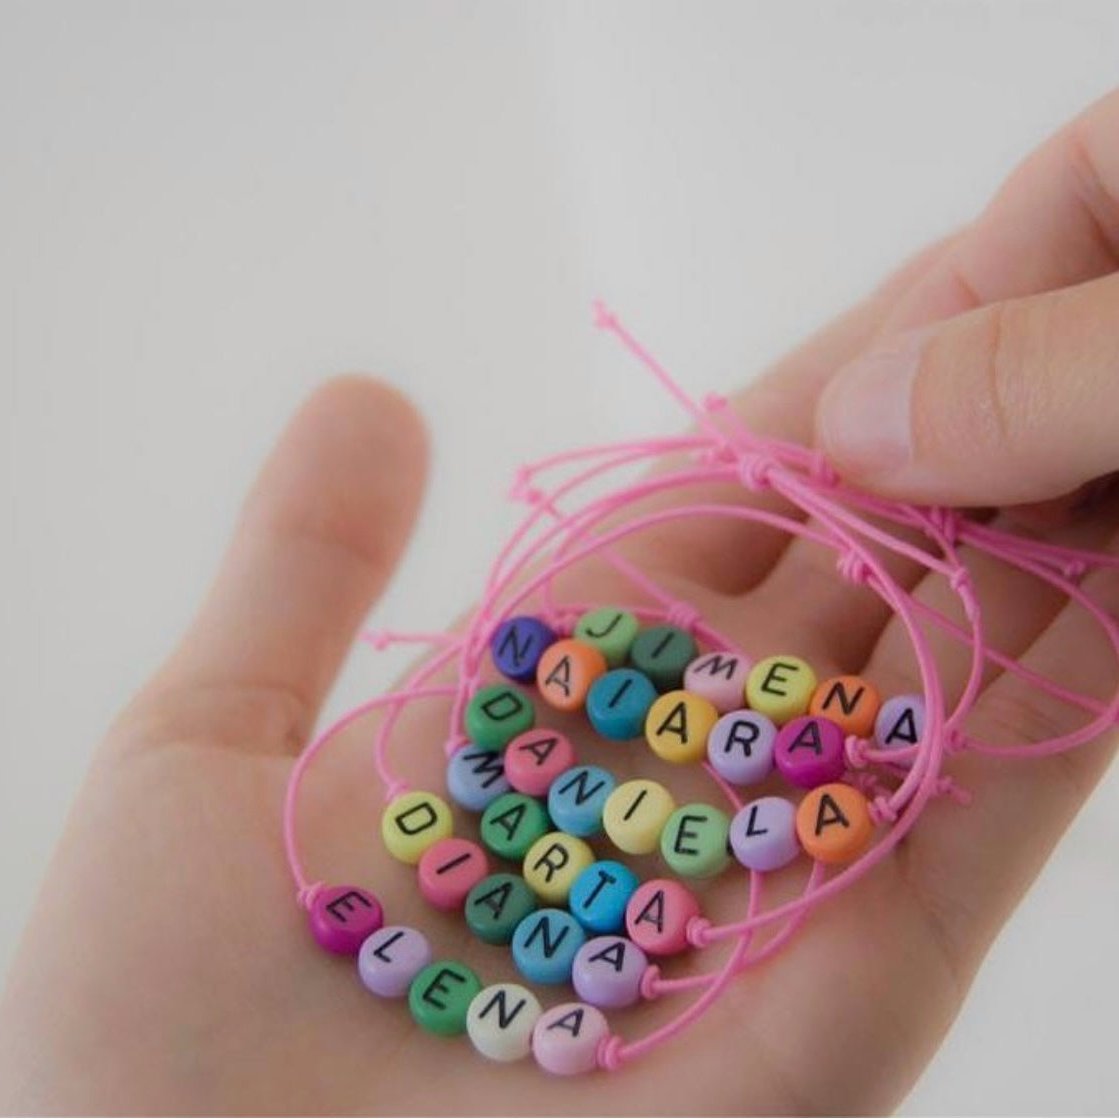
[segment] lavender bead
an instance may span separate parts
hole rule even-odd
[[[729,783],[736,785],[755,784],[765,779],[773,769],[774,746],[778,729],[769,718],[759,712],[747,710],[736,710],[723,715],[715,724],[708,737],[707,756],[712,768]]]
[[[887,700],[880,709],[875,722],[875,737],[878,747],[883,750],[900,750],[916,745],[924,733],[926,711],[924,699],[918,695],[900,695]],[[912,762],[898,761],[900,765],[908,767]]]
[[[626,1007],[637,1002],[641,996],[641,981],[648,965],[646,954],[635,944],[623,936],[606,936],[591,939],[579,949],[573,964],[572,983],[578,996],[593,1006],[608,1008]]]
[[[415,976],[432,962],[432,950],[426,937],[416,929],[403,926],[387,926],[367,938],[362,945],[358,957],[358,968],[361,981],[368,990],[382,997],[397,998],[406,995]]]
[[[796,809],[792,803],[780,797],[771,796],[758,799],[745,805],[734,817],[730,825],[729,840],[735,859],[746,868],[763,872],[779,869],[795,859],[801,850],[795,827]]]

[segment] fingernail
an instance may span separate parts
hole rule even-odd
[[[865,474],[879,474],[905,466],[912,458],[911,400],[914,381],[927,331],[916,329],[885,341],[840,369],[829,383],[821,397],[818,422],[820,436],[825,452],[841,467]]]

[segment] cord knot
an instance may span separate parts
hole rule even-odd
[[[869,763],[866,752],[870,744],[868,740],[855,735],[847,735],[844,741],[845,754],[848,765],[855,770],[864,770]]]
[[[692,947],[703,948],[711,945],[710,931],[712,927],[711,921],[700,914],[689,919],[685,927],[685,938]]]
[[[870,810],[871,819],[877,824],[894,824],[899,816],[892,804],[889,796],[883,794],[875,797],[871,803]]]
[[[954,593],[963,598],[971,595],[972,587],[972,577],[967,568],[961,565],[954,569],[948,579],[949,584]]]
[[[666,613],[666,620],[668,624],[691,633],[702,619],[702,615],[693,607],[689,604],[678,600],[670,606]]]
[[[728,405],[728,398],[724,395],[715,392],[711,392],[704,396],[702,403],[703,408],[709,412],[717,412],[722,410]]]
[[[848,548],[840,552],[837,558],[836,564],[839,575],[856,586],[869,583],[872,575],[869,564],[852,549]]]
[[[317,898],[322,892],[326,888],[324,883],[320,881],[315,881],[300,888],[297,892],[297,903],[304,909],[309,911]]]
[[[966,733],[956,726],[947,726],[944,731],[943,742],[944,753],[949,756],[961,753],[970,747],[970,741]]]
[[[839,484],[839,475],[826,456],[820,451],[816,451],[811,454],[808,464],[808,470],[811,477],[818,485],[831,488]]]
[[[639,992],[642,998],[648,1001],[656,999],[661,993],[659,987],[661,970],[657,964],[649,964],[642,975],[639,985]]]
[[[739,463],[739,476],[742,483],[753,492],[759,492],[770,487],[772,483],[772,475],[778,465],[775,460],[762,454],[751,454],[742,456]]]
[[[931,506],[926,509],[927,519],[931,525],[949,545],[953,546],[957,543],[962,522],[962,518],[958,511],[949,507],[941,506]]]
[[[1059,570],[1062,576],[1069,581],[1075,583],[1082,579],[1088,570],[1088,565],[1082,558],[1074,557],[1062,562],[1059,566]]]
[[[596,1061],[599,1067],[607,1071],[616,1071],[621,1065],[623,1059],[621,1053],[623,1042],[621,1037],[612,1034],[600,1040],[596,1053]]]

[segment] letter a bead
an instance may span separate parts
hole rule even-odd
[[[363,941],[358,957],[359,975],[364,986],[379,997],[398,998],[406,995],[413,980],[420,971],[431,963],[432,951],[427,938],[418,930],[404,926],[386,926]]]
[[[649,710],[645,724],[645,736],[650,747],[656,755],[666,761],[677,764],[698,762],[706,756],[708,735],[718,720],[718,711],[710,701],[682,690],[675,690],[660,696]]]
[[[625,782],[617,787],[608,797],[603,809],[603,823],[607,836],[624,853],[636,855],[650,854],[658,849],[661,834],[676,805],[671,793],[660,783],[646,779],[638,779]]]
[[[710,701],[721,714],[740,708],[744,700],[744,691],[749,669],[746,659],[736,654],[723,652],[713,652],[702,655],[691,662],[685,670],[683,684],[685,690]]]
[[[857,676],[839,676],[822,681],[817,687],[809,704],[809,714],[823,716],[840,726],[844,734],[866,738],[872,734],[880,704],[879,694],[871,684]]]
[[[602,936],[588,941],[578,952],[573,965],[572,984],[577,995],[592,1005],[604,1008],[620,1008],[632,1005],[641,999],[641,981],[648,966],[648,960],[644,953],[635,943],[622,936]]]
[[[495,801],[484,811],[480,825],[480,838],[487,848],[499,857],[514,860],[522,858],[535,841],[548,832],[551,822],[543,804],[538,800],[520,793],[507,793]]]
[[[505,776],[514,790],[534,797],[544,797],[556,777],[576,764],[576,752],[568,738],[557,731],[544,728],[537,728],[518,736],[509,743],[504,755]]]
[[[638,620],[632,613],[609,607],[603,607],[584,614],[575,625],[574,638],[595,647],[603,654],[609,667],[616,668],[624,664],[639,630]]]
[[[466,1021],[467,1033],[476,1050],[489,1059],[500,1062],[516,1061],[525,1057],[531,1052],[531,1042],[533,1030],[542,1012],[542,1007],[534,994],[521,985],[513,983],[501,983],[481,989],[468,1006]]]
[[[779,726],[806,713],[817,684],[817,679],[811,667],[802,659],[788,655],[779,655],[760,660],[751,670],[747,679],[745,699],[748,707],[766,715]]]
[[[351,886],[335,886],[324,889],[314,898],[309,911],[309,921],[312,933],[319,945],[328,951],[339,954],[356,954],[367,937],[379,929],[383,922],[383,910],[377,898],[370,892]]]
[[[796,815],[796,829],[801,844],[809,855],[818,861],[831,864],[846,863],[854,860],[865,850],[873,833],[873,824],[866,799],[859,791],[845,784],[835,783],[817,787],[807,794],[798,807]]]
[[[498,627],[491,640],[491,655],[496,668],[505,676],[519,683],[528,683],[534,680],[538,662],[546,648],[557,640],[557,634],[540,619],[530,616],[518,616],[507,620]]]
[[[415,865],[426,850],[439,840],[449,837],[452,833],[453,821],[449,807],[441,798],[429,792],[413,791],[395,798],[384,811],[381,824],[382,838],[386,848],[393,857],[406,864]]]
[[[607,671],[607,662],[602,653],[595,647],[573,639],[560,640],[548,648],[538,664],[536,678],[539,691],[545,702],[560,711],[571,712],[582,709],[591,686],[596,679]]]
[[[502,945],[510,942],[519,923],[537,908],[536,897],[523,880],[515,874],[502,873],[489,876],[477,884],[467,896],[464,909],[466,922],[471,931],[486,943]]]
[[[453,836],[439,841],[424,852],[418,863],[418,879],[421,893],[428,902],[438,909],[448,911],[460,909],[472,888],[489,874],[488,860],[482,848],[468,839]]]
[[[524,692],[512,684],[496,684],[482,688],[473,695],[467,706],[464,717],[466,733],[477,746],[488,749],[503,749],[510,740],[533,726],[535,721],[535,713],[532,703]]]
[[[561,905],[566,903],[572,886],[579,874],[594,862],[594,852],[584,840],[562,832],[552,832],[539,839],[529,850],[524,858],[523,873],[526,882],[540,899],[551,905]]]
[[[836,781],[842,776],[846,768],[843,730],[831,720],[818,716],[804,716],[793,719],[778,732],[774,748],[774,758],[777,769],[788,782],[802,788],[810,788]]]
[[[633,668],[620,668],[608,672],[594,681],[589,691],[586,702],[587,716],[594,729],[603,737],[613,741],[626,741],[639,736],[642,732],[647,714],[657,697],[657,692],[649,678]]]
[[[919,743],[925,728],[925,703],[923,697],[916,695],[903,695],[890,698],[882,706],[877,717],[875,727],[875,739],[879,748],[883,750],[898,750],[911,748]],[[913,763],[901,762],[906,768]]]
[[[696,878],[711,877],[721,872],[729,862],[727,850],[729,819],[725,813],[709,805],[694,803],[679,807],[669,819],[661,836],[660,845],[662,856],[671,869],[683,877]]]
[[[796,830],[796,808],[792,803],[780,797],[771,796],[758,799],[745,805],[736,813],[731,822],[729,837],[731,848],[737,861],[748,869],[764,872],[776,870],[788,864],[800,854],[801,849]]]
[[[569,1002],[553,1007],[542,1014],[533,1031],[532,1048],[534,1058],[541,1068],[555,1075],[568,1076],[591,1071],[596,1068],[599,1044],[610,1034],[606,1017],[596,1008],[585,1003]]]
[[[409,1008],[417,1024],[426,1031],[443,1036],[459,1035],[465,1030],[468,1008],[475,995],[481,990],[481,984],[476,974],[464,964],[451,960],[441,960],[429,965],[417,974],[410,987],[408,996]]]
[[[627,906],[625,922],[627,935],[646,953],[659,956],[675,955],[689,948],[687,932],[689,922],[700,914],[700,906],[695,896],[677,881],[669,879],[654,879],[644,883],[634,892]]]

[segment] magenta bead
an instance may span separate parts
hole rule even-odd
[[[506,748],[504,756],[505,776],[512,788],[521,793],[535,797],[545,797],[554,779],[576,764],[576,751],[568,738],[555,730],[536,728],[515,737]]]
[[[693,894],[677,881],[670,879],[653,879],[643,883],[630,898],[626,910],[626,931],[631,940],[647,954],[662,956],[677,954],[688,948],[687,930],[690,922],[700,914],[699,903]]]
[[[309,914],[309,921],[312,933],[319,944],[328,951],[340,954],[356,954],[367,937],[382,927],[383,921],[383,909],[377,898],[367,891],[351,886],[334,886],[323,889],[313,901]]]
[[[641,981],[648,966],[648,960],[643,950],[628,938],[617,936],[604,936],[589,940],[580,948],[574,959],[572,974],[572,984],[579,997],[594,1006],[619,1008],[635,1004],[641,997]]]
[[[790,721],[778,732],[774,748],[774,759],[777,769],[788,782],[802,788],[809,789],[840,780],[846,768],[843,731],[835,722],[820,716],[801,716]]]
[[[609,1027],[605,1017],[595,1006],[574,1002],[559,1005],[543,1013],[534,1027],[532,1038],[533,1055],[540,1067],[553,1074],[567,1076],[591,1071],[597,1067],[597,1054],[599,1046],[609,1034]]]
[[[711,652],[697,657],[686,668],[683,681],[683,689],[706,699],[714,705],[719,712],[724,713],[741,708],[744,702],[745,686],[750,667],[745,657],[725,652]]]
[[[431,963],[433,954],[427,938],[416,929],[404,926],[386,926],[367,938],[362,945],[358,957],[358,968],[361,981],[368,990],[382,997],[397,998],[406,995],[415,976]]]

